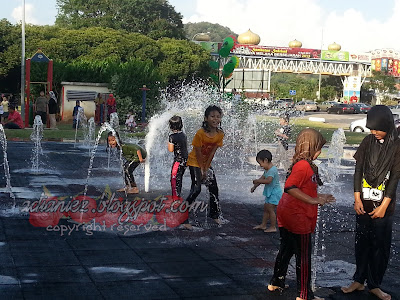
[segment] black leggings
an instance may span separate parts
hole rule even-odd
[[[186,161],[181,162],[175,161],[174,162],[171,171],[171,184],[172,196],[179,196],[181,195],[182,185],[182,178],[186,169]]]
[[[292,256],[295,255],[296,261],[296,269],[297,289],[298,297],[305,299],[314,299],[314,295],[311,288],[311,233],[307,234],[296,234],[289,231],[283,227],[279,227],[280,235],[280,248],[275,262],[274,273],[272,278],[269,284],[283,288],[285,287],[285,279],[289,263]]]
[[[132,187],[136,187],[135,178],[134,180],[133,172],[137,167],[140,163],[141,162],[135,161],[125,161],[124,164],[124,177],[126,186],[130,185]]]
[[[210,201],[209,206],[210,207],[209,212],[209,217],[215,219],[219,218],[220,214],[219,197],[219,192],[215,175],[214,170],[210,167],[209,169],[211,174],[205,183],[209,190]],[[201,191],[202,178],[201,169],[198,167],[189,166],[190,173],[191,177],[191,182],[192,180],[190,194],[186,200],[189,204],[193,203]]]
[[[353,277],[354,281],[363,284],[366,279],[369,289],[379,288],[388,264],[392,237],[392,228],[393,216],[387,216],[380,218],[373,219],[367,214],[356,216],[355,254],[356,260],[356,271]]]

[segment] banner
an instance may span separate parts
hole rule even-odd
[[[359,102],[360,97],[361,83],[361,77],[357,76],[350,76],[345,78],[343,85],[343,92],[344,102],[347,103],[355,103]]]
[[[343,51],[336,51],[326,50],[322,50],[321,56],[322,54],[322,60],[335,61],[349,61],[349,52]]]
[[[316,49],[295,48],[285,47],[262,46],[258,45],[246,45],[238,44],[232,49],[231,53],[242,55],[252,55],[273,57],[284,58],[312,59],[319,59],[321,51]]]
[[[349,61],[355,62],[366,63],[371,63],[372,56],[371,53],[358,53],[350,52],[349,55]]]

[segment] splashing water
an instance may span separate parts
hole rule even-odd
[[[77,118],[75,132],[75,142],[74,146],[76,146],[78,129],[81,126],[84,132],[84,137],[86,136],[86,132],[88,128],[87,119],[85,114],[84,113],[83,109],[78,109],[77,115],[76,118]]]
[[[94,117],[91,117],[88,122],[87,129],[84,136],[84,145],[90,146],[89,147],[89,152],[91,146],[94,142],[95,138],[95,124]]]
[[[340,169],[341,161],[344,151],[344,146],[346,142],[345,134],[343,129],[339,127],[332,135],[331,141],[327,153],[328,158],[326,164],[320,164],[321,176],[324,183],[323,190],[324,193],[337,194],[338,190],[337,191],[338,186],[336,183],[340,175]],[[325,236],[326,234],[326,220],[320,216],[324,210],[318,205],[318,212],[315,238],[314,242],[313,265],[314,265],[311,282],[312,289],[315,291],[316,287],[316,283],[317,271],[321,271],[325,270],[324,265],[328,262],[325,262],[326,254]],[[337,210],[333,206],[329,209]],[[321,255],[318,256],[319,249]]]
[[[257,126],[256,118],[245,104],[233,105],[229,97],[221,94],[211,87],[201,82],[192,82],[178,87],[164,90],[161,94],[161,102],[162,110],[150,119],[145,142],[147,154],[145,166],[145,191],[161,189],[166,188],[162,184],[169,181],[168,177],[170,173],[172,158],[171,154],[167,151],[166,143],[168,139],[169,132],[168,119],[174,115],[179,115],[183,122],[183,130],[186,134],[189,146],[195,134],[201,128],[204,118],[204,112],[209,105],[217,105],[222,109],[223,115],[221,126],[224,131],[224,146],[217,151],[213,160],[218,174],[227,174],[238,173],[237,169],[242,170],[242,174],[246,174],[246,169],[251,165],[246,161],[249,156],[255,157],[258,146]]]
[[[91,155],[89,164],[87,177],[84,190],[84,196],[86,196],[88,188],[89,181],[93,166],[93,163],[96,151],[102,134],[105,130],[111,131],[114,136],[116,135],[116,131],[115,130],[109,123],[105,122],[100,128],[96,138],[95,143],[91,152]],[[120,154],[121,172],[123,175],[123,168],[122,151],[122,147],[120,147]],[[116,139],[119,146],[121,146],[118,139]]]
[[[118,132],[120,131],[120,127],[118,114],[115,112],[114,112],[110,114],[110,124],[113,129]]]
[[[43,154],[41,143],[41,141],[43,137],[43,125],[41,117],[42,116],[36,115],[34,121],[33,127],[33,131],[30,136],[30,139],[34,142],[34,146],[32,152],[31,160],[32,164],[32,170],[35,174],[39,172],[39,156]]]
[[[11,181],[9,165],[7,155],[7,144],[6,135],[2,124],[0,124],[0,140],[3,150],[3,160],[4,172],[6,180],[6,190],[9,192],[10,196],[13,200],[13,209],[17,208],[16,207],[16,200],[15,196],[12,191]]]

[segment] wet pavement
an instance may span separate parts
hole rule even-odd
[[[191,221],[197,225],[192,232],[175,226],[174,222],[163,225],[156,213],[141,216],[147,221],[130,223],[130,227],[100,226],[116,220],[111,214],[107,217],[97,215],[99,225],[95,226],[81,225],[75,218],[62,218],[54,223],[49,224],[49,215],[36,216],[36,220],[44,227],[33,227],[30,221],[34,215],[19,210],[46,195],[68,200],[83,193],[88,172],[89,161],[88,148],[70,143],[43,143],[42,167],[36,174],[32,173],[30,159],[32,144],[21,142],[9,142],[8,150],[12,190],[16,197],[16,211],[10,210],[14,202],[5,188],[1,188],[2,214],[0,221],[0,299],[296,299],[294,259],[289,269],[287,280],[289,288],[281,293],[267,291],[266,286],[272,274],[275,259],[279,245],[279,233],[266,233],[252,229],[262,218],[262,188],[250,195],[251,180],[260,175],[261,171],[252,167],[243,174],[228,175],[228,171],[216,170],[220,191],[221,207],[226,224],[218,226],[206,217],[206,210],[190,216]],[[355,218],[351,207],[352,175],[352,162],[347,160],[337,183],[324,187],[338,197],[338,203],[321,208],[317,239],[314,265],[316,269],[316,295],[330,299],[377,299],[366,291],[345,295],[340,290],[340,286],[351,282],[351,277],[355,267],[354,250],[354,236]],[[119,173],[118,162],[112,161],[109,168],[104,146],[99,147],[88,184],[88,195],[99,203],[110,198],[115,190],[122,187],[122,178]],[[381,288],[392,295],[392,299],[400,299],[400,265],[399,261],[400,241],[400,223],[398,209],[394,219],[392,254]],[[168,173],[165,178],[157,178],[162,183],[148,193],[141,192],[140,199],[160,201],[160,196],[169,195]],[[135,172],[139,187],[143,190],[143,168],[139,167]],[[183,195],[187,195],[191,180],[185,173]],[[122,192],[113,195],[129,202],[139,199],[132,196],[126,197]],[[204,187],[198,201],[207,202],[207,196]],[[5,187],[5,179],[0,184]]]

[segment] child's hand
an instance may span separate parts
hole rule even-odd
[[[361,199],[357,199],[359,200],[355,200],[354,207],[355,212],[356,210],[357,215],[362,215],[366,213],[363,207],[363,205]]]
[[[336,200],[333,195],[329,194],[318,194],[317,200],[318,204],[323,205],[328,203],[332,203],[336,201]]]

